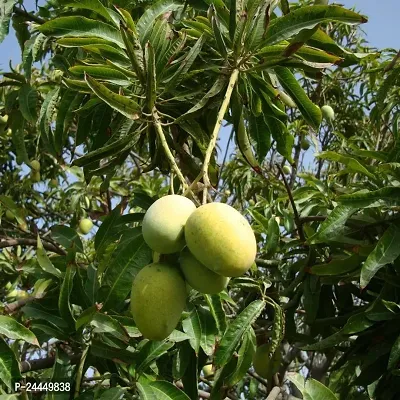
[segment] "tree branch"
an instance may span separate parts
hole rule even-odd
[[[24,238],[10,238],[0,237],[0,248],[12,247],[20,245],[25,245],[37,247],[37,241],[36,239]],[[52,244],[48,243],[43,243],[43,246],[46,250],[51,251],[60,255],[66,255],[65,251],[59,248]]]
[[[278,399],[278,398],[281,393],[281,388],[277,386],[275,386],[270,392],[266,400],[274,400]]]
[[[301,240],[301,241],[305,242],[305,238],[304,233],[302,228],[302,224],[297,210],[296,204],[295,204],[291,189],[288,183],[282,168],[278,163],[276,165],[278,168],[283,180],[292,208],[294,213],[294,217],[299,236]]]
[[[14,6],[14,10],[13,8],[14,13],[25,18],[26,20],[38,23],[39,24],[44,24],[46,21],[40,17],[39,17],[24,10],[16,6]]]
[[[31,360],[29,361],[22,361],[20,364],[20,369],[21,373],[26,373],[32,371],[36,371],[51,368],[55,364],[56,358],[57,357],[47,357],[49,358]],[[70,361],[72,365],[74,365],[78,363],[81,357],[81,354],[77,354],[70,357]]]

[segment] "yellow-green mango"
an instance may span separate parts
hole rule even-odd
[[[185,282],[178,267],[173,266],[165,263],[153,263],[140,270],[133,282],[131,296],[131,312],[137,327],[145,338],[152,340],[162,340],[169,336],[176,327],[181,317],[183,311],[185,307],[187,295]]]
[[[142,230],[144,239],[148,246],[155,252],[163,254],[169,254],[181,251],[185,245],[184,231],[184,227],[189,216],[194,212],[196,208],[193,202],[184,196],[176,195],[169,195],[159,199],[150,206],[144,217],[142,225]]]
[[[323,113],[324,118],[331,121],[332,119],[333,121],[335,117],[335,113],[332,107],[328,105],[325,105],[321,107],[322,115]]]
[[[30,167],[31,165],[32,170],[36,171],[40,171],[40,168],[41,166],[39,161],[34,159],[30,163]]]
[[[229,278],[217,274],[206,267],[193,256],[187,247],[180,253],[180,266],[187,282],[191,287],[200,292],[206,294],[216,294],[226,288]]]
[[[243,275],[253,264],[256,256],[257,248],[255,236],[249,223],[239,212],[229,205],[222,203],[211,203],[200,206],[192,213],[187,221],[185,228],[185,237],[187,245],[190,251],[202,264],[216,273],[228,277],[237,277]]]
[[[89,219],[87,218],[85,218],[81,220],[79,224],[79,230],[80,230],[82,234],[87,235],[85,234],[89,233],[93,226],[93,222]]]

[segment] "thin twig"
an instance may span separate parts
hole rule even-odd
[[[384,72],[387,72],[394,68],[397,62],[400,58],[400,51],[399,51],[389,64],[384,68]]]
[[[76,398],[79,396],[80,388],[82,381],[83,370],[86,359],[89,349],[89,344],[84,350],[81,357],[78,368],[75,383],[75,387],[74,398]]]
[[[181,182],[184,192],[188,186],[186,181],[176,162],[174,157],[169,147],[161,125],[159,116],[155,108],[153,111],[153,121],[162,146],[171,166],[172,169],[176,174]]]
[[[55,363],[56,359],[56,357],[47,357],[49,358],[40,359],[36,359],[28,361],[22,361],[20,364],[20,369],[21,373],[24,373],[32,371],[36,371],[45,369],[52,368]],[[74,355],[70,357],[70,361],[71,365],[77,364],[79,361],[81,356],[79,353],[78,355]]]
[[[39,24],[44,24],[46,21],[43,19],[22,9],[16,6],[14,6],[14,10],[13,8],[14,13],[20,16],[22,16],[27,20],[38,23]]]
[[[0,237],[0,248],[11,247],[17,246],[20,245],[25,245],[37,247],[37,240],[35,239],[23,238],[8,238]],[[47,250],[62,255],[66,255],[65,251],[49,243],[43,243],[43,247]]]
[[[301,240],[301,241],[305,242],[305,238],[304,233],[302,227],[302,225],[297,209],[292,193],[291,189],[288,183],[282,168],[278,163],[276,165],[278,168],[284,183],[294,214],[294,217],[299,236]]]
[[[203,204],[206,204],[207,200],[208,188],[211,186],[208,171],[209,166],[212,154],[214,150],[217,140],[218,136],[225,114],[228,108],[233,90],[238,79],[239,73],[239,69],[234,69],[232,72],[225,95],[224,99],[220,108],[217,116],[217,120],[212,133],[211,137],[210,142],[206,151],[205,157],[201,173],[203,180],[204,185],[203,194]]]

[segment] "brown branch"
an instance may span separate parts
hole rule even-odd
[[[26,20],[38,23],[39,24],[44,24],[46,21],[40,17],[39,17],[24,10],[16,6],[14,6],[14,10],[13,8],[14,13],[25,18]]]
[[[0,237],[0,248],[12,247],[20,245],[37,246],[37,241],[36,239],[24,238],[10,238]],[[43,243],[43,246],[46,250],[51,251],[60,255],[66,255],[65,251],[52,244],[48,243]]]
[[[4,306],[4,312],[7,314],[12,314],[16,312],[16,311],[24,306],[28,303],[34,301],[36,298],[34,296],[30,296],[18,300],[8,304]]]
[[[400,58],[400,51],[399,51],[389,64],[384,68],[384,72],[388,72],[389,71],[395,67],[395,65]]]
[[[294,200],[291,189],[288,183],[282,168],[278,163],[276,165],[278,168],[284,183],[289,199],[290,203],[291,203],[294,214],[294,217],[299,236],[302,242],[305,242],[305,238],[303,230],[302,225]]]
[[[47,357],[49,358],[38,359],[27,361],[22,361],[20,364],[20,369],[21,373],[24,373],[32,371],[36,371],[51,368],[55,364],[56,358],[57,357]],[[82,354],[79,354],[75,355],[69,356],[71,364],[74,365],[78,363],[80,359],[81,355]]]
[[[205,399],[209,399],[211,395],[207,392],[202,390],[198,390],[199,399],[200,398]],[[182,383],[180,382],[175,382],[175,386],[182,390],[183,390],[184,387]]]
[[[275,386],[270,392],[266,400],[274,400],[278,399],[278,398],[281,393],[281,388],[277,386]]]
[[[268,386],[268,382],[261,377],[257,374],[253,372],[250,370],[248,370],[247,373],[252,377],[262,384],[266,387]]]

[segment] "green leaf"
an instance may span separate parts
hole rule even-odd
[[[292,373],[288,373],[288,378],[298,389],[301,393],[304,400],[338,400],[335,394],[328,388],[318,381],[314,379],[310,378],[305,381],[304,377],[298,373],[290,372]]]
[[[218,330],[214,319],[210,311],[202,307],[198,307],[198,314],[200,319],[201,329],[200,345],[206,355],[211,356],[214,354],[215,348],[216,337],[218,334]]]
[[[19,108],[23,116],[27,121],[32,122],[37,120],[37,114],[36,110],[38,99],[38,95],[37,90],[32,87],[28,84],[24,84],[21,88],[19,92]]]
[[[280,232],[279,225],[276,220],[275,217],[271,217],[268,222],[267,236],[267,240],[266,251],[267,255],[274,255],[276,252],[279,245],[280,237]]]
[[[77,231],[65,225],[52,225],[51,230],[53,239],[63,246],[67,249],[74,248],[78,250],[79,252],[83,252],[83,245],[79,235]]]
[[[136,27],[142,46],[147,42],[150,33],[154,25],[156,19],[158,19],[161,15],[165,15],[166,13],[180,10],[183,6],[183,4],[175,2],[172,0],[163,0],[156,2],[149,7],[146,7],[146,11],[142,15],[136,25]]]
[[[6,316],[0,316],[0,333],[10,339],[23,340],[35,346],[39,346],[37,339],[33,333],[28,329],[22,325],[13,318]]]
[[[89,86],[96,95],[111,107],[118,111],[126,117],[134,120],[139,118],[139,115],[141,111],[139,104],[132,100],[126,97],[113,92],[105,86],[89,76],[90,75],[85,75],[85,79]]]
[[[353,25],[367,22],[367,18],[354,12],[339,6],[305,6],[292,11],[288,14],[280,18],[277,18],[271,21],[267,30],[263,44],[264,45],[271,45],[288,39],[297,34],[304,29],[311,29],[323,22],[336,21],[344,23],[349,25]]]
[[[373,207],[392,206],[400,205],[400,187],[384,187],[384,188],[373,191],[362,190],[358,192],[351,194],[346,195],[342,195],[337,198],[337,201],[343,205],[348,207],[361,208]]]
[[[117,247],[115,260],[114,258],[112,268],[108,268],[105,273],[103,279],[103,311],[122,304],[130,292],[133,279],[140,270],[142,268],[151,262],[152,252],[145,242],[142,235],[134,234],[130,239],[125,241]]]
[[[399,336],[394,343],[391,349],[391,350],[388,363],[388,369],[395,369],[400,359],[400,336]]]
[[[345,156],[331,151],[326,151],[318,154],[317,157],[320,158],[338,162],[344,164],[349,170],[353,172],[357,172],[367,176],[374,180],[375,175],[372,173],[357,160],[354,158],[349,156]]]
[[[72,37],[98,37],[114,43],[124,48],[124,44],[121,37],[119,30],[112,26],[97,20],[90,19],[80,16],[68,16],[64,17],[61,17],[50,20],[38,27],[38,30],[42,33],[48,36],[61,37],[67,36]]]
[[[356,254],[354,254],[345,258],[334,259],[327,264],[323,264],[315,265],[311,267],[311,273],[315,275],[324,276],[334,276],[346,274],[354,270],[360,266],[364,258]]]
[[[221,366],[227,363],[232,356],[243,335],[251,326],[251,325],[263,310],[265,307],[265,301],[257,300],[250,304],[237,316],[235,320],[231,321],[226,332],[222,338],[215,356],[215,362],[217,366]]]
[[[90,322],[94,328],[94,332],[103,333],[109,333],[117,338],[122,341],[128,343],[130,338],[128,333],[124,327],[119,322],[108,315],[100,313],[94,313],[93,318]]]
[[[12,140],[14,145],[16,149],[17,157],[17,162],[20,166],[24,162],[28,165],[30,161],[27,152],[25,144],[25,120],[22,115],[20,111],[15,110],[12,114],[12,126],[11,124],[12,132]]]
[[[191,346],[194,350],[197,356],[200,346],[202,330],[199,313],[196,307],[193,307],[188,317],[182,321],[183,331],[190,337],[189,342]]]
[[[27,317],[37,319],[41,319],[49,322],[60,328],[68,328],[68,324],[64,320],[58,316],[54,314],[54,310],[49,310],[45,308],[38,303],[32,303],[23,307],[22,310]]]
[[[169,91],[173,88],[175,89],[180,82],[185,78],[185,76],[193,64],[197,57],[200,53],[203,45],[205,42],[205,36],[202,35],[190,49],[186,56],[182,61],[179,66],[179,67],[172,77],[168,81],[165,87],[164,91]]]
[[[64,6],[69,7],[85,9],[93,11],[105,18],[108,22],[113,22],[113,18],[111,17],[109,12],[106,7],[104,7],[102,3],[98,0],[69,0],[71,1]]]
[[[271,144],[270,131],[267,126],[263,116],[261,115],[257,117],[250,113],[248,117],[249,127],[249,133],[252,138],[256,144],[256,149],[257,159],[259,163],[263,162],[270,148]]]
[[[0,44],[5,38],[9,32],[9,27],[10,21],[14,6],[17,2],[17,0],[2,0],[1,4],[0,13]]]
[[[319,243],[331,240],[336,237],[342,232],[346,222],[350,216],[354,214],[357,210],[352,207],[341,205],[335,208],[328,216],[324,222],[320,226],[318,232],[309,238],[308,241],[310,244]]]
[[[69,326],[75,327],[75,321],[73,317],[72,312],[70,301],[70,297],[72,290],[73,286],[73,282],[76,271],[76,266],[72,264],[71,265],[67,265],[65,274],[61,285],[59,298],[58,302],[59,310],[61,317],[67,322]]]
[[[138,374],[140,374],[146,370],[150,365],[151,363],[164,354],[171,348],[175,345],[171,342],[161,341],[148,341],[140,350],[137,356],[136,367],[135,369]]]
[[[166,381],[156,381],[149,383],[138,383],[136,384],[139,391],[141,400],[190,400],[190,398],[182,391],[172,384]]]
[[[39,264],[44,271],[57,277],[57,278],[61,278],[61,272],[55,267],[54,266],[51,261],[47,255],[46,251],[43,247],[43,245],[39,236],[38,234],[37,241],[37,259]]]
[[[400,240],[400,228],[395,225],[391,225],[385,232],[378,242],[374,250],[370,254],[361,269],[360,284],[362,288],[365,288],[373,277],[382,267],[395,261],[400,254],[400,248],[399,244]]]
[[[279,153],[284,157],[291,163],[293,162],[292,156],[292,152],[294,143],[294,138],[287,128],[286,124],[279,119],[269,115],[264,114],[264,119],[269,129],[269,131],[273,138],[276,142],[276,147]]]
[[[286,91],[296,104],[307,123],[316,130],[318,130],[322,119],[322,113],[319,107],[314,104],[309,98],[306,93],[297,80],[292,72],[288,68],[284,67],[275,67],[274,70],[284,90]]]
[[[96,79],[102,80],[122,86],[126,86],[132,83],[128,80],[128,76],[120,71],[110,66],[106,65],[77,65],[69,68],[69,72],[74,75],[78,77],[83,78],[85,73]]]
[[[103,391],[99,397],[96,399],[101,400],[119,400],[121,399],[128,388],[117,387],[113,387]]]
[[[19,368],[18,362],[15,357],[15,354],[2,338],[0,336],[0,379],[10,390],[14,390],[14,382],[18,380],[22,379]]]
[[[221,335],[225,332],[226,328],[226,317],[225,312],[222,305],[220,294],[210,295],[205,294],[204,296],[206,300],[212,315],[213,315],[218,330],[220,335]]]
[[[236,368],[234,372],[228,379],[229,385],[235,386],[246,374],[249,368],[252,366],[253,356],[256,350],[256,337],[252,326],[244,335],[243,340],[238,352],[237,363]]]

